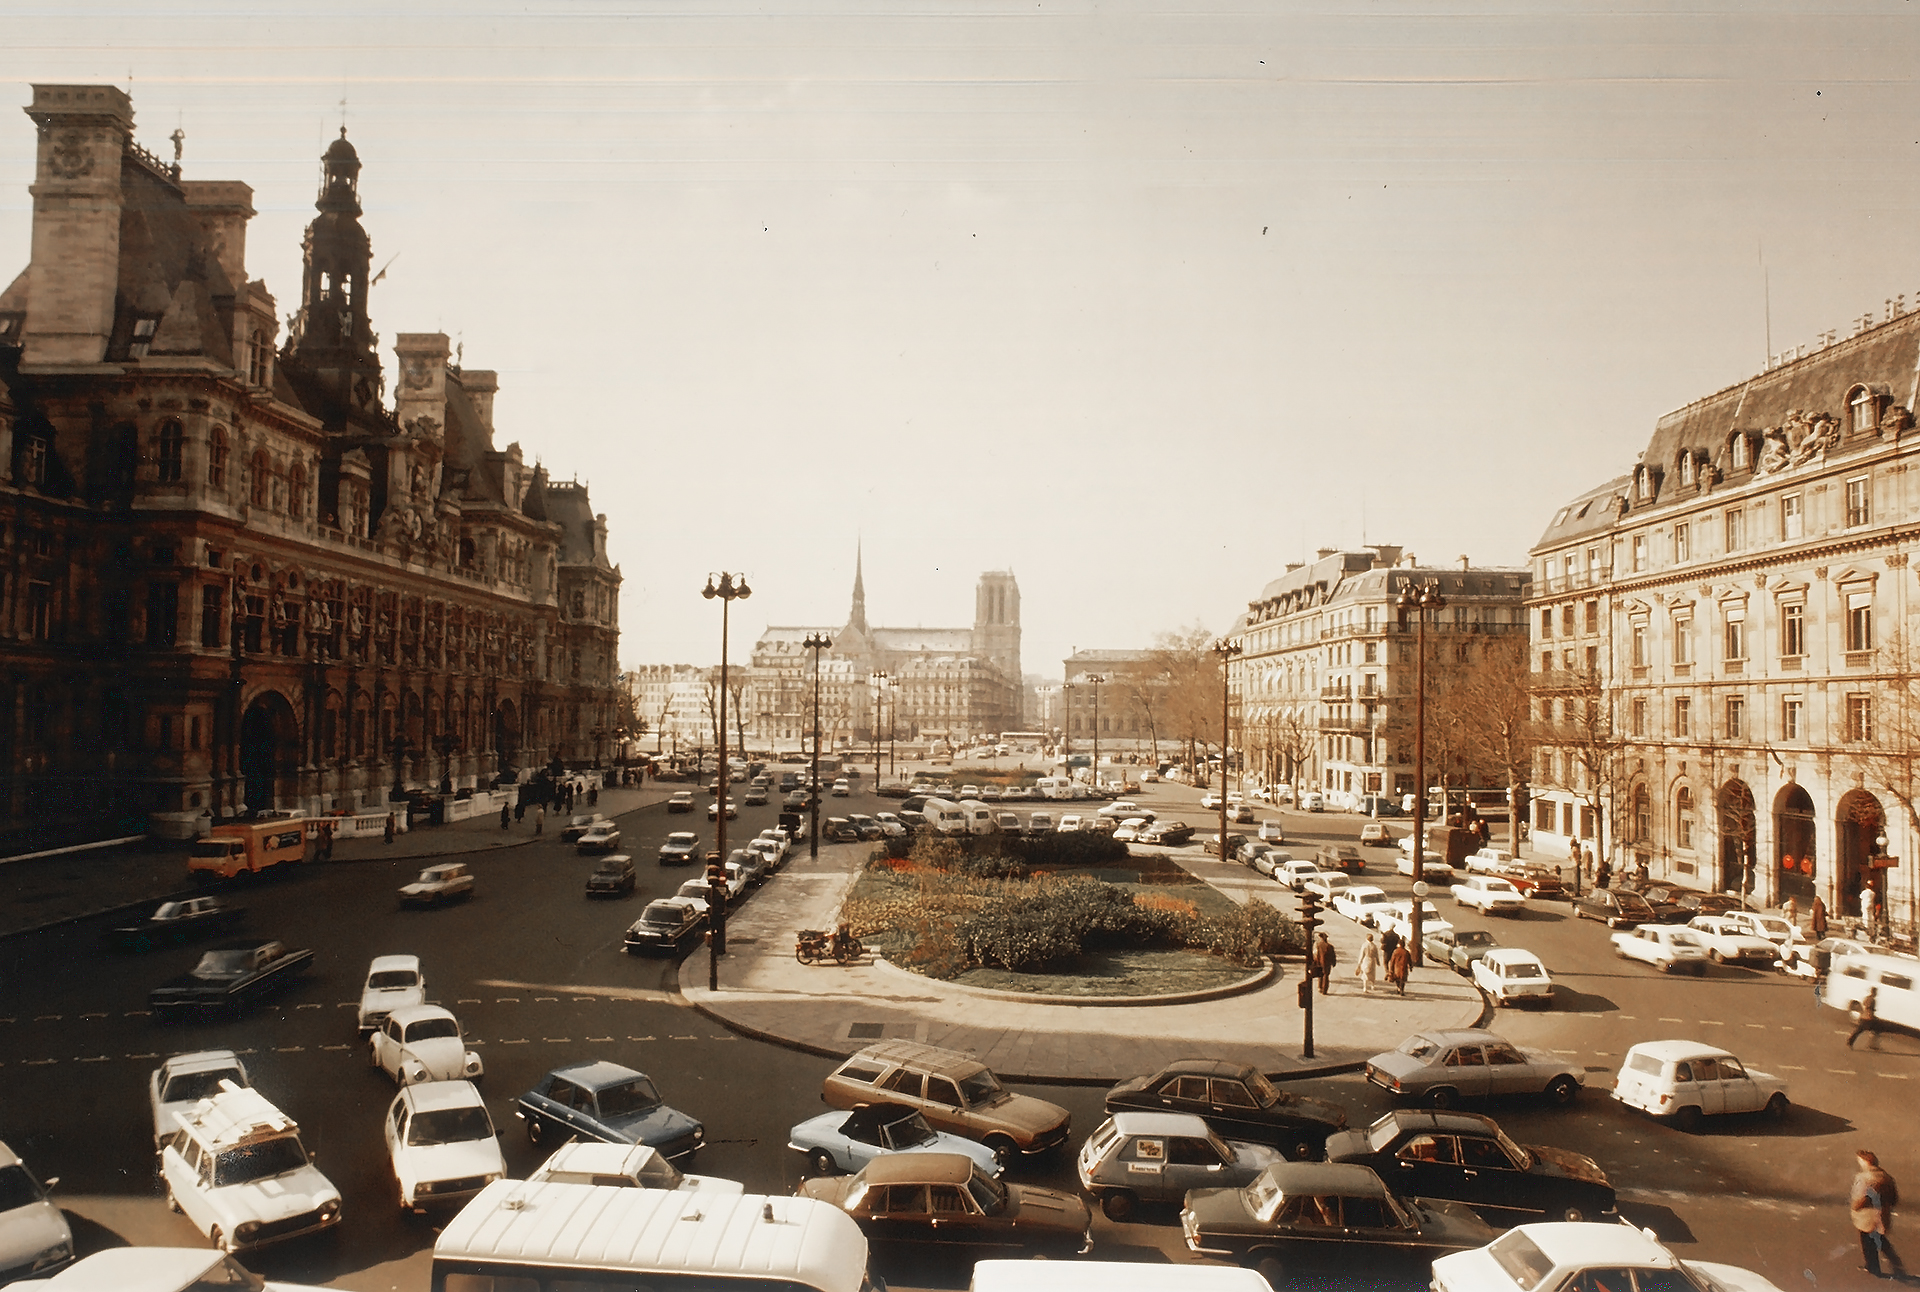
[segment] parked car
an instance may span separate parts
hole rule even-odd
[[[1542,1219],[1612,1222],[1618,1219],[1615,1191],[1603,1170],[1590,1157],[1563,1149],[1514,1143],[1492,1118],[1465,1112],[1433,1112],[1403,1109],[1386,1113],[1369,1128],[1345,1133],[1329,1141],[1328,1160],[1369,1166],[1403,1194],[1451,1200],[1471,1206],[1487,1221],[1501,1228]]]
[[[1412,919],[1414,905],[1412,899],[1402,899],[1391,903],[1385,911],[1374,916],[1373,923],[1374,927],[1383,931],[1391,929],[1403,940],[1410,942],[1414,935]],[[1421,934],[1423,946],[1426,929],[1451,929],[1451,924],[1440,917],[1434,902],[1422,900],[1421,905]]]
[[[704,1143],[705,1131],[702,1123],[666,1105],[648,1076],[612,1062],[590,1060],[554,1068],[516,1100],[515,1113],[524,1123],[529,1141],[536,1144],[570,1137],[615,1143],[648,1145],[671,1159],[693,1154]]]
[[[253,939],[225,944],[204,952],[192,971],[164,982],[149,993],[149,1009],[157,1021],[168,1022],[188,1015],[241,1008],[287,986],[307,972],[314,956],[312,950],[292,948],[275,939]]]
[[[1423,1270],[1435,1257],[1484,1245],[1498,1232],[1464,1204],[1423,1197],[1396,1197],[1377,1173],[1365,1166],[1319,1162],[1270,1165],[1243,1188],[1202,1187],[1188,1193],[1180,1216],[1183,1235],[1190,1251],[1253,1268],[1273,1287],[1293,1286],[1300,1273],[1334,1275],[1343,1285],[1360,1262],[1369,1272],[1385,1265]]]
[[[587,897],[606,896],[626,896],[634,893],[637,879],[632,857],[623,853],[601,859],[586,880],[585,889]]]
[[[1321,873],[1316,862],[1289,856],[1287,860],[1277,863],[1273,873],[1275,881],[1296,893],[1302,892],[1306,881]]]
[[[1267,874],[1271,874],[1272,868],[1270,864],[1264,868],[1259,864],[1261,859],[1272,850],[1270,845],[1254,840],[1245,840],[1235,852],[1234,859],[1251,869]]]
[[[1651,922],[1677,924],[1687,923],[1692,917],[1691,912],[1678,900],[1685,895],[1699,892],[1683,885],[1662,883],[1651,885],[1641,891],[1641,895],[1646,899],[1653,913]]]
[[[1158,815],[1149,809],[1141,807],[1132,799],[1119,799],[1104,805],[1096,811],[1096,815],[1119,821],[1132,817],[1140,817],[1150,821]]]
[[[1056,829],[1056,833],[1070,833],[1082,831],[1085,827],[1086,822],[1084,817],[1079,814],[1064,814],[1059,819]]]
[[[393,1010],[369,1039],[369,1064],[384,1071],[401,1086],[427,1081],[478,1080],[485,1074],[480,1056],[465,1045],[457,1018],[446,1008],[434,1005],[416,1005]]]
[[[1393,846],[1395,838],[1387,826],[1377,821],[1368,821],[1362,825],[1359,839],[1361,846]]]
[[[581,835],[576,842],[577,851],[583,854],[593,852],[613,853],[618,850],[621,840],[621,832],[617,825],[608,822],[596,826]]]
[[[1803,943],[1804,939],[1798,926],[1783,917],[1747,911],[1736,911],[1720,917],[1733,927],[1751,935],[1767,939],[1775,945],[1776,950]]]
[[[1476,1028],[1415,1033],[1393,1050],[1374,1055],[1364,1067],[1367,1080],[1400,1098],[1442,1109],[1451,1108],[1464,1099],[1498,1095],[1541,1093],[1555,1106],[1572,1104],[1584,1080],[1584,1068],[1546,1052],[1521,1050],[1496,1034]]]
[[[1730,1052],[1693,1041],[1670,1040],[1638,1043],[1628,1050],[1614,1084],[1613,1098],[1626,1105],[1669,1120],[1685,1131],[1698,1131],[1704,1116],[1763,1112],[1778,1122],[1791,1112],[1786,1079],[1748,1067]]]
[[[1227,811],[1227,818],[1230,823],[1239,824],[1253,824],[1256,820],[1255,810],[1251,805],[1243,803],[1229,804]]]
[[[1253,1065],[1222,1060],[1184,1059],[1173,1062],[1150,1076],[1131,1078],[1109,1089],[1103,1106],[1109,1115],[1125,1111],[1188,1113],[1198,1115],[1222,1138],[1276,1146],[1291,1160],[1317,1159],[1328,1135],[1348,1124],[1346,1108],[1331,1102],[1279,1090]]]
[[[1614,934],[1611,938],[1617,957],[1650,963],[1666,974],[1682,969],[1697,973],[1705,972],[1706,952],[1694,931],[1686,927],[1648,923]]]
[[[1526,897],[1505,877],[1486,875],[1469,875],[1466,879],[1451,886],[1451,892],[1457,904],[1478,909],[1485,915],[1503,914],[1516,915],[1526,908]]]
[[[1090,1212],[1082,1198],[1061,1191],[1000,1182],[971,1159],[961,1154],[915,1152],[880,1156],[852,1177],[810,1179],[801,1183],[798,1194],[844,1208],[872,1242],[929,1244],[970,1250],[1014,1248],[1046,1255],[1078,1256],[1091,1248]]]
[[[577,843],[581,836],[598,826],[612,824],[608,818],[598,813],[574,814],[568,823],[560,832],[561,841],[567,843]]]
[[[1141,1202],[1179,1202],[1190,1189],[1205,1187],[1238,1187],[1249,1183],[1265,1168],[1285,1159],[1277,1148],[1243,1141],[1229,1141],[1216,1134],[1199,1115],[1181,1113],[1116,1112],[1087,1139],[1075,1160],[1081,1187],[1100,1204],[1109,1219],[1126,1220]]]
[[[200,1051],[170,1056],[149,1075],[149,1088],[154,1144],[156,1152],[181,1129],[175,1115],[190,1111],[198,1102],[219,1092],[224,1081],[245,1089],[252,1083],[240,1058],[232,1050]]]
[[[834,1110],[808,1119],[791,1128],[788,1147],[802,1154],[815,1176],[857,1172],[876,1158],[889,1153],[916,1152],[958,1153],[974,1160],[990,1176],[998,1177],[1004,1169],[992,1151],[977,1141],[933,1129],[917,1109],[891,1103],[881,1102],[859,1106],[850,1111]]]
[[[821,838],[829,842],[857,842],[860,836],[857,828],[847,818],[831,817],[822,826]]]
[[[658,858],[660,865],[691,865],[697,860],[700,849],[699,835],[689,832],[674,832],[668,834],[659,849]]]
[[[405,1086],[393,1099],[384,1122],[384,1135],[402,1209],[422,1211],[429,1206],[463,1205],[485,1186],[506,1176],[506,1165],[491,1118],[477,1089],[466,1080],[441,1080]]]
[[[649,902],[639,918],[627,930],[622,944],[628,955],[663,953],[676,954],[701,936],[708,922],[706,904],[675,896]]]
[[[880,812],[875,814],[875,820],[881,825],[885,838],[904,837],[908,832],[907,827],[897,814],[889,812]],[[1016,834],[1021,833],[1018,814],[1002,812],[998,815],[1002,832]]]
[[[1190,842],[1195,832],[1194,827],[1183,822],[1175,821],[1156,821],[1146,829],[1142,837],[1143,842],[1172,847],[1183,846]]]
[[[1493,1001],[1496,1006],[1527,1005],[1551,1006],[1553,985],[1545,966],[1533,952],[1517,948],[1492,948],[1472,963],[1471,978]]]
[[[1299,800],[1299,806],[1301,810],[1315,813],[1324,812],[1326,805],[1325,795],[1321,792],[1309,790],[1301,794]]]
[[[1626,889],[1598,888],[1572,900],[1575,918],[1602,920],[1610,929],[1657,922],[1650,904],[1639,894]]]
[[[1503,866],[1499,873],[1531,900],[1565,898],[1567,894],[1565,887],[1557,871],[1552,867],[1537,863],[1516,861]]]
[[[1332,896],[1331,905],[1336,912],[1357,923],[1367,927],[1375,927],[1377,917],[1386,913],[1393,900],[1381,889],[1371,885],[1349,885]]]
[[[933,1127],[985,1143],[1004,1164],[1019,1155],[1037,1156],[1065,1144],[1071,1133],[1070,1114],[1062,1107],[1034,1097],[1006,1091],[991,1071],[969,1055],[904,1040],[879,1042],[866,1047],[841,1064],[823,1083],[822,1098],[830,1107],[848,1109],[880,1098],[920,1110]]]
[[[1423,930],[1423,949],[1426,960],[1432,964],[1449,966],[1457,973],[1471,976],[1474,963],[1498,946],[1493,934],[1482,930],[1463,930],[1449,926],[1438,930]]]
[[[1747,909],[1742,899],[1736,895],[1725,893],[1706,893],[1689,891],[1680,895],[1676,900],[1684,912],[1684,918],[1688,920],[1703,915],[1723,915]]]
[[[1777,1286],[1754,1272],[1722,1264],[1680,1260],[1648,1231],[1628,1225],[1610,1226],[1565,1222],[1521,1225],[1484,1247],[1439,1258],[1431,1265],[1431,1292],[1530,1292],[1534,1289],[1623,1289],[1634,1285],[1646,1292],[1737,1289],[1741,1292],[1781,1292]]]
[[[426,985],[419,958],[413,955],[382,955],[374,958],[369,967],[357,1011],[358,1033],[364,1037],[381,1024],[393,1009],[425,1003]]]
[[[1151,823],[1144,817],[1130,817],[1121,821],[1114,829],[1113,836],[1118,842],[1139,842]],[[1018,815],[1013,813],[1001,813],[1002,819],[1014,821],[1017,831]]]
[[[201,937],[227,935],[239,928],[246,918],[246,907],[228,905],[220,896],[209,895],[162,902],[148,916],[109,928],[106,937],[113,945],[124,950],[144,952],[160,946],[177,946]]]
[[[1202,795],[1201,806],[1203,810],[1216,810],[1222,806],[1223,797],[1221,792],[1209,789]]]
[[[1357,887],[1348,875],[1336,872],[1317,871],[1301,880],[1300,892],[1304,893],[1311,892],[1325,905],[1331,905],[1334,899],[1351,888]]]
[[[691,812],[693,808],[693,800],[692,791],[682,790],[672,793],[667,801],[667,810],[669,814]]]
[[[415,881],[399,888],[399,902],[402,907],[415,906],[434,907],[470,898],[474,890],[474,877],[467,863],[440,863],[423,869]]]
[[[1262,841],[1276,844],[1285,843],[1285,833],[1283,824],[1279,818],[1270,818],[1260,822],[1256,837]]]
[[[1714,963],[1744,965],[1757,968],[1771,968],[1778,958],[1778,947],[1768,939],[1745,931],[1744,927],[1725,916],[1697,916],[1689,921],[1686,927],[1694,932],[1708,959]]]

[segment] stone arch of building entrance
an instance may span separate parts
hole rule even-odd
[[[1718,887],[1720,891],[1745,895],[1754,894],[1757,878],[1755,872],[1757,821],[1753,794],[1744,781],[1735,778],[1721,787],[1716,800],[1719,862]]]
[[[501,774],[512,774],[517,770],[520,741],[519,715],[511,699],[501,698],[498,703],[494,715],[494,737],[493,744],[498,756],[498,769]]]
[[[1792,897],[1803,909],[1808,907],[1816,893],[1817,851],[1816,815],[1813,801],[1805,789],[1797,783],[1789,783],[1776,795],[1773,805],[1774,862],[1780,902]]]
[[[247,808],[257,812],[298,801],[298,772],[301,745],[298,720],[289,701],[277,691],[267,691],[253,697],[241,720],[240,763],[243,799]]]
[[[1836,808],[1835,827],[1838,863],[1836,905],[1857,911],[1856,898],[1863,884],[1870,882],[1879,894],[1881,904],[1886,901],[1885,873],[1870,864],[1883,850],[1878,841],[1885,833],[1886,820],[1884,810],[1876,797],[1864,789],[1853,789],[1842,796]]]

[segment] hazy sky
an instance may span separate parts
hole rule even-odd
[[[462,341],[467,366],[499,370],[498,439],[590,484],[624,574],[622,662],[713,661],[720,613],[697,594],[710,568],[745,571],[756,592],[733,616],[736,659],[765,623],[840,624],[862,535],[869,617],[878,624],[966,624],[979,571],[1011,566],[1022,587],[1026,668],[1050,674],[1074,647],[1133,647],[1196,620],[1217,631],[1287,563],[1321,546],[1397,542],[1426,560],[1516,564],[1565,497],[1629,468],[1659,414],[1753,374],[1776,351],[1919,292],[1919,27],[1910,4],[1564,5],[1518,0],[1447,12],[1435,4],[787,3],[108,4],[66,0],[0,14],[0,96],[23,106],[35,81],[130,84],[142,143],[165,156],[182,127],[188,178],[245,180],[256,192],[247,263],[291,313],[322,149],[344,120],[364,165],[361,189],[377,267],[397,256],[371,302],[388,364],[395,333],[442,330]],[[0,117],[0,283],[28,262],[33,127]]]

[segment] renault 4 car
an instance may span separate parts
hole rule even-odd
[[[1190,1188],[1235,1187],[1247,1184],[1266,1167],[1285,1160],[1280,1150],[1267,1145],[1228,1140],[1218,1135],[1198,1115],[1182,1113],[1119,1112],[1098,1127],[1081,1148],[1076,1164],[1081,1186],[1099,1202],[1108,1218],[1122,1221],[1132,1216],[1140,1203],[1182,1202]]]
[[[316,1167],[301,1141],[297,1123],[254,1089],[224,1083],[220,1091],[177,1118],[181,1130],[161,1151],[161,1173],[172,1209],[182,1212],[219,1250],[232,1252],[331,1228],[341,1220],[340,1192]]]
[[[1629,1048],[1615,1082],[1612,1097],[1627,1106],[1667,1119],[1684,1131],[1698,1131],[1705,1116],[1762,1112],[1777,1121],[1786,1119],[1791,1107],[1786,1079],[1749,1067],[1728,1051],[1693,1041],[1671,1040],[1639,1043]]]

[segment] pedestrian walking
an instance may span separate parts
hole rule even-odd
[[[597,806],[598,796],[598,786],[589,789],[587,800],[589,806],[593,807]]]
[[[1381,936],[1380,945],[1380,951],[1383,965],[1390,965],[1394,953],[1402,944],[1403,940],[1400,934],[1390,926]]]
[[[1821,896],[1815,895],[1809,913],[1809,930],[1813,939],[1816,943],[1826,938],[1828,927],[1828,913]]]
[[[1595,864],[1593,851],[1590,845],[1582,847],[1581,862],[1582,873],[1591,880],[1595,874]]]
[[[1814,974],[1814,996],[1817,1008],[1823,1003],[1824,991],[1831,966],[1832,952],[1830,947],[1815,943],[1810,956]]]
[[[1875,916],[1877,901],[1877,895],[1870,883],[1863,881],[1858,897],[1858,906],[1864,935],[1870,937],[1875,927]]]
[[[1797,928],[1798,920],[1798,909],[1796,900],[1790,895],[1783,904],[1781,909],[1783,917],[1789,924]]]
[[[1406,983],[1410,972],[1411,960],[1407,945],[1403,942],[1395,946],[1387,962],[1387,977],[1400,995],[1404,995]]]
[[[1877,1038],[1880,1030],[1877,1015],[1877,986],[1869,989],[1857,1007],[1857,1020],[1847,1042],[1847,1046],[1851,1051],[1855,1040],[1864,1032],[1873,1036],[1873,1048],[1877,1050]]]
[[[537,836],[543,834],[546,811],[545,805],[541,804],[536,807],[535,826],[535,833]]]
[[[1324,995],[1329,993],[1330,976],[1337,962],[1336,952],[1326,934],[1322,931],[1318,936],[1312,954],[1313,969],[1319,981],[1319,991]]]
[[[1879,1164],[1875,1153],[1863,1149],[1856,1152],[1857,1172],[1852,1181],[1849,1194],[1850,1218],[1860,1237],[1863,1270],[1877,1277],[1890,1278],[1897,1272],[1904,1276],[1904,1264],[1890,1243],[1890,1225],[1893,1207],[1898,1203],[1897,1183]],[[1894,1268],[1893,1272],[1883,1271],[1880,1264],[1884,1257]]]
[[[524,818],[526,806],[524,799],[515,803],[513,818],[516,824],[521,822]]]
[[[325,861],[330,861],[333,853],[334,827],[331,822],[323,822],[320,828],[320,860]]]
[[[500,810],[500,826],[503,831],[510,829],[511,815],[509,806],[503,801]]]
[[[396,831],[396,823],[394,814],[389,812],[386,817],[384,828],[384,842],[389,845],[394,842]]]
[[[1381,969],[1379,950],[1373,934],[1369,934],[1356,967],[1356,976],[1359,980],[1364,992],[1370,993]]]

